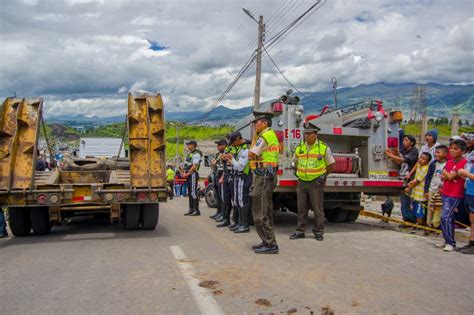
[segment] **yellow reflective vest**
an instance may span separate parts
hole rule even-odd
[[[167,177],[167,181],[169,181],[174,180],[175,174],[175,172],[171,169],[167,169],[166,173]]]
[[[295,155],[297,159],[297,166],[296,175],[300,180],[305,181],[311,181],[317,178],[326,173],[326,168],[327,166],[325,158],[327,146],[323,141],[318,140],[312,147],[309,153],[307,149],[307,144],[304,142],[300,143],[295,149]]]
[[[276,168],[278,165],[279,155],[280,151],[280,147],[278,139],[273,129],[268,129],[258,136],[266,140],[267,146],[257,161],[250,161],[250,168],[253,169],[258,168],[256,167],[263,168],[270,166]]]

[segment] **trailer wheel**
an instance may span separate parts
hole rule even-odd
[[[18,236],[25,236],[29,234],[31,229],[31,225],[29,208],[17,207],[9,207],[9,225],[13,235]]]
[[[217,194],[215,188],[210,185],[209,184],[206,188],[205,193],[205,200],[208,207],[213,208],[217,208]]]
[[[341,223],[345,221],[348,216],[348,212],[350,211],[344,209],[338,208],[334,208],[336,209],[325,210],[325,216],[328,221],[334,223]]]
[[[143,204],[142,207],[142,217],[141,215],[142,228],[146,230],[151,230],[155,229],[159,219],[159,206],[158,202],[153,204]]]
[[[41,235],[48,234],[51,230],[52,226],[49,219],[49,208],[47,207],[31,207],[30,210],[29,208],[30,212],[31,223],[34,233],[37,234]]]
[[[141,205],[139,204],[127,204],[126,203],[125,208],[123,215],[123,225],[125,230],[135,230],[139,228],[140,217],[141,213]]]
[[[348,211],[348,214],[346,219],[345,222],[353,222],[357,220],[359,216],[360,212],[358,211]]]

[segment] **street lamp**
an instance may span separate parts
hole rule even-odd
[[[175,160],[177,164],[179,161],[178,157],[179,157],[178,149],[179,137],[179,125],[176,123],[170,122],[170,125],[175,126],[176,130],[176,147]]]
[[[258,24],[259,23],[254,16],[251,11],[245,8],[242,8],[243,11],[253,20]]]

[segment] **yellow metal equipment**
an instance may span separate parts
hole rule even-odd
[[[0,206],[9,206],[9,221],[13,234],[17,236],[26,235],[32,230],[37,234],[49,233],[52,225],[78,215],[93,214],[108,214],[112,223],[122,222],[125,229],[155,229],[159,215],[159,201],[166,201],[165,146],[165,124],[162,98],[160,94],[144,94],[136,95],[128,94],[128,116],[127,123],[130,153],[129,169],[115,167],[117,163],[109,163],[107,169],[86,167],[72,170],[56,170],[48,172],[36,172],[35,167],[37,156],[38,139],[42,118],[43,99],[25,99],[7,98],[0,109]]]

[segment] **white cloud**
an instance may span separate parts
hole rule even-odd
[[[197,5],[196,1],[68,0],[60,1],[36,0],[13,1],[2,1],[0,32],[0,95],[7,95],[14,91],[19,95],[49,95],[45,106],[50,114],[74,113],[79,110],[86,114],[109,115],[113,107],[125,99],[123,93],[130,91],[160,91],[172,111],[205,109],[212,105],[238,71],[245,58],[240,58],[244,49],[253,50],[256,45],[250,45],[256,36],[256,25],[241,11],[242,7],[250,8],[255,15],[263,14],[267,22],[267,41],[285,25],[312,4],[314,0],[298,0],[290,2],[283,0],[241,1],[203,0]],[[474,82],[474,32],[473,2],[469,0],[449,1],[438,0],[421,1],[362,0],[349,4],[344,0],[331,0],[270,52],[281,69],[301,91],[329,90],[331,77],[336,76],[341,86],[378,82]],[[251,105],[254,86],[253,76],[255,71],[253,66],[222,102],[226,106],[235,107]],[[264,56],[262,82],[262,100],[273,98],[289,88]],[[286,11],[278,11],[286,3]],[[19,16],[9,12],[23,12]],[[152,42],[156,44],[154,50],[150,48]]]

